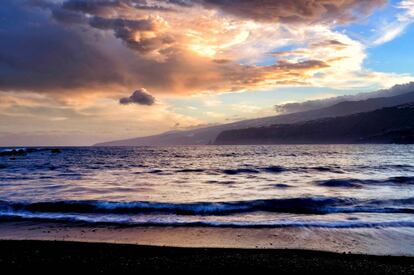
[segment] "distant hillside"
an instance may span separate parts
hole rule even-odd
[[[266,127],[252,128],[245,129],[224,131],[217,138],[215,144],[310,144],[337,143],[414,143],[414,103],[394,107],[384,108],[379,110],[340,117],[319,119],[300,123],[275,125]]]
[[[283,114],[302,112],[306,111],[319,109],[331,106],[338,103],[346,101],[359,101],[368,99],[372,98],[387,97],[396,96],[414,91],[414,82],[404,84],[396,85],[391,88],[370,92],[361,93],[350,95],[345,95],[341,96],[322,99],[303,101],[305,102],[299,102],[287,103],[275,105],[275,109],[278,113]]]
[[[218,125],[183,131],[169,132],[157,135],[109,142],[97,144],[94,146],[129,146],[152,145],[202,145],[212,143],[221,132],[234,129],[240,129],[254,127],[268,126],[276,124],[288,124],[321,118],[342,116],[379,109],[385,107],[390,107],[412,102],[414,101],[414,91],[404,94],[388,97],[374,98],[358,101],[344,101],[331,106],[315,110],[255,119],[246,120],[227,124]],[[383,95],[387,94],[384,90]]]

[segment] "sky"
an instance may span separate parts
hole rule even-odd
[[[414,24],[414,0],[134,0],[2,0],[0,6],[0,146],[77,145],[90,145],[99,142],[157,134],[166,131],[185,129],[277,114],[275,105],[372,91],[414,81]]]

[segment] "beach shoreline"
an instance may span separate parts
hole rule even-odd
[[[409,228],[404,229],[384,228],[379,229],[373,228],[344,229],[295,227],[291,228],[238,228],[214,227],[128,226],[56,222],[28,221],[1,221],[0,226],[0,240],[16,240],[59,241],[142,245],[147,246],[195,248],[259,249],[292,249],[320,251],[385,256],[414,256],[414,228]]]

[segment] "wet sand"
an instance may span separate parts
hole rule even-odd
[[[27,221],[15,222],[9,222],[1,221],[0,226],[0,240],[46,240],[109,243],[133,244],[157,246],[186,247],[224,248],[260,248],[283,249],[296,249],[319,250],[340,253],[405,256],[414,256],[414,228],[383,228],[379,230],[370,228],[350,229],[294,228],[228,228],[206,227],[152,227],[97,225],[91,228],[91,224],[31,222]]]

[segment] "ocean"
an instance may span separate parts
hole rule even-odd
[[[61,153],[53,153],[49,148],[30,148],[25,155],[12,157],[0,156],[0,220],[38,220],[129,225],[242,227],[302,227],[337,228],[414,228],[414,145],[268,145],[262,146],[188,146],[166,147],[95,147],[61,148]]]
[[[343,229],[366,228],[403,230],[414,229],[414,145],[276,145],[272,146],[188,146],[166,147],[90,147],[60,148],[60,152],[54,152],[48,148],[22,148],[26,153],[19,156],[0,156],[0,220],[23,220],[56,221],[70,223],[164,226],[195,226],[264,228],[275,227],[339,228]],[[0,151],[5,152],[12,149],[3,147]]]

